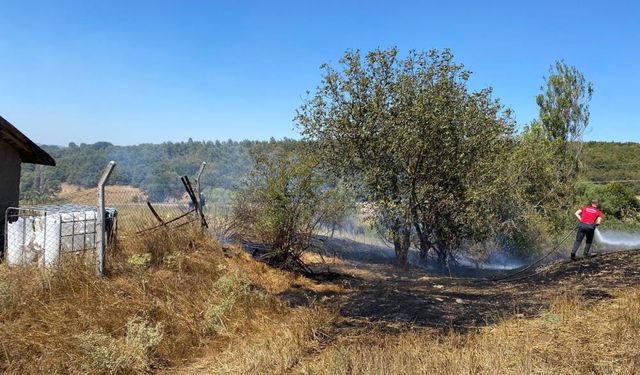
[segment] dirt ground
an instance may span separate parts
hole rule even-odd
[[[411,332],[431,333],[444,338],[452,331],[462,333],[471,332],[507,318],[527,319],[543,313],[557,298],[580,299],[582,305],[590,305],[613,298],[617,291],[640,285],[640,251],[611,253],[577,261],[557,261],[542,268],[531,269],[521,273],[513,280],[491,281],[486,273],[482,278],[455,278],[426,271],[415,266],[404,270],[397,267],[391,250],[379,244],[358,242],[353,240],[322,238],[324,250],[314,253],[307,253],[304,260],[316,273],[312,280],[304,278],[277,295],[293,306],[322,306],[337,314],[338,318],[314,336],[315,342],[298,355],[283,373],[305,373],[304,366],[332,346],[366,342],[373,337],[402,335]],[[186,374],[235,373],[233,369],[220,370],[225,357],[218,358],[221,354],[207,356],[176,372]],[[274,373],[273,369],[267,370],[254,368],[255,373]],[[232,357],[238,360],[239,352],[229,349]],[[275,343],[272,336],[267,346],[282,345]],[[468,275],[471,270],[459,270]],[[173,374],[178,368],[168,371]]]
[[[547,307],[552,300],[563,295],[581,298],[587,304],[611,298],[615,291],[632,286],[640,285],[640,250],[604,254],[575,262],[561,261],[539,268],[526,271],[511,280],[495,281],[485,279],[457,278],[430,274],[419,268],[413,267],[403,271],[396,266],[390,250],[380,246],[368,245],[344,239],[326,240],[323,256],[311,256],[307,259],[318,273],[315,280],[319,283],[338,283],[342,285],[341,292],[316,293],[299,285],[281,294],[293,304],[305,304],[319,300],[338,309],[343,319],[336,329],[354,330],[375,328],[387,331],[401,331],[418,328],[430,328],[443,332],[451,330],[462,331],[491,324],[503,318],[513,317],[524,318],[534,316]]]

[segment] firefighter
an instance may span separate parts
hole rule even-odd
[[[579,219],[580,223],[577,229],[576,241],[575,242],[571,254],[571,260],[576,260],[576,253],[581,244],[584,237],[586,236],[586,243],[584,249],[584,258],[589,257],[589,252],[593,241],[595,229],[602,222],[602,214],[598,207],[598,200],[592,200],[590,205],[581,208],[576,211],[575,216]]]

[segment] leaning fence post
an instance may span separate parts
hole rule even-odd
[[[201,194],[201,176],[207,164],[207,163],[203,161],[198,172],[196,176],[196,194],[197,208],[201,216],[205,215],[204,214],[202,209]]]
[[[98,184],[98,207],[96,228],[98,233],[96,233],[96,258],[97,274],[103,277],[105,270],[106,236],[105,229],[105,204],[104,187],[116,164],[115,161],[110,161],[103,173]]]
[[[201,183],[200,185],[200,182],[201,176],[207,164],[206,162],[202,162],[201,166],[196,176],[196,186],[197,192],[196,190],[197,195],[197,199],[200,204]]]

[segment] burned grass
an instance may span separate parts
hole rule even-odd
[[[296,306],[288,316],[258,318],[252,335],[237,337],[202,360],[180,371],[187,374],[237,373],[276,374],[477,374],[564,373],[568,374],[603,373],[634,374],[640,370],[640,349],[637,338],[640,334],[640,281],[633,270],[640,264],[640,253],[610,255],[581,262],[558,264],[529,278],[507,283],[454,279],[428,275],[416,269],[402,271],[376,257],[353,263],[348,259],[306,258],[318,260],[319,278],[292,281],[287,289],[279,289],[279,296]],[[262,267],[251,262],[251,267]]]
[[[109,252],[108,277],[95,278],[93,265],[82,259],[70,259],[51,270],[0,267],[0,304],[4,313],[0,325],[0,369],[6,373],[146,373],[150,372],[199,374],[274,373],[330,374],[407,373],[637,373],[639,363],[640,253],[616,253],[572,263],[557,264],[525,279],[499,283],[428,275],[417,269],[399,270],[384,257],[368,257],[366,261],[309,256],[318,261],[314,279],[278,270],[253,260],[246,252],[232,248],[224,249],[197,233],[185,235],[159,231],[153,235],[126,242],[116,251]]]
[[[334,251],[339,258],[341,247],[345,247],[347,256],[338,260],[325,257],[324,262],[316,263],[315,268],[326,272],[328,264],[336,264],[330,270],[350,277],[344,292],[333,295],[328,302],[340,306],[340,313],[347,320],[352,319],[361,324],[365,321],[371,328],[395,331],[419,327],[430,328],[443,333],[452,329],[461,332],[495,323],[515,316],[534,317],[547,309],[552,301],[559,296],[566,295],[582,298],[587,303],[600,301],[620,290],[640,286],[640,252],[626,252],[612,253],[575,262],[558,262],[541,270],[524,273],[514,280],[498,282],[482,279],[450,278],[446,276],[429,274],[418,268],[400,270],[382,253],[376,256],[380,249],[371,247],[366,258],[353,258],[354,249],[363,244],[352,244],[340,239],[333,244]]]
[[[595,373],[628,374],[640,373],[640,289],[640,251],[608,254],[575,262],[559,262],[510,282],[496,282],[427,275],[417,268],[403,272],[377,259],[366,266],[369,272],[353,280],[353,288],[333,297],[332,303],[339,308],[341,319],[334,324],[330,343],[317,355],[309,358],[296,368],[295,373],[308,374],[456,374],[463,373],[486,374],[556,373],[571,374]],[[351,266],[343,260],[337,263],[342,272],[356,272],[367,264],[358,258]]]
[[[429,330],[415,330],[394,334],[370,330],[366,335],[345,336],[297,370],[303,374],[538,374],[636,374],[640,369],[640,343],[637,339],[640,333],[640,289],[636,288],[619,294],[607,303],[601,303],[592,307],[586,307],[580,299],[561,297],[553,301],[549,309],[534,319],[511,318],[496,325],[463,334],[452,331],[445,335],[438,335]]]

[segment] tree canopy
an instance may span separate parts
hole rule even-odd
[[[414,240],[424,252],[434,249],[441,261],[445,261],[465,238],[483,239],[502,222],[503,206],[495,203],[506,187],[500,183],[499,163],[511,146],[514,125],[510,115],[491,94],[490,88],[472,92],[468,87],[469,71],[455,61],[450,50],[421,52],[412,51],[402,59],[395,48],[388,50],[375,50],[362,57],[359,51],[347,52],[340,61],[340,70],[324,64],[320,87],[298,111],[297,119],[307,140],[312,141],[326,168],[349,179],[378,210],[380,232],[393,241],[400,264],[406,262],[407,250]]]

